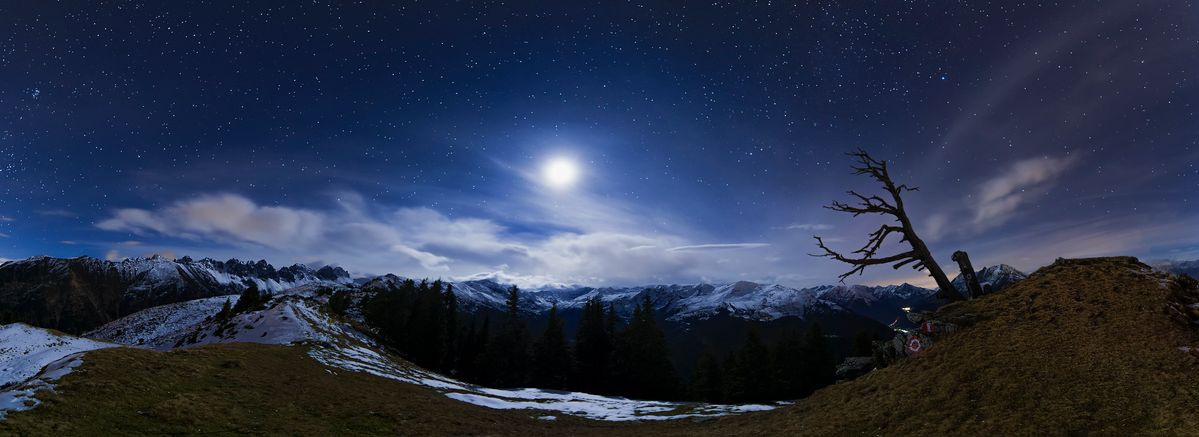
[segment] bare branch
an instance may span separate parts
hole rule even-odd
[[[826,252],[823,254],[812,254],[811,256],[827,257],[855,266],[848,272],[838,275],[842,282],[848,277],[856,273],[861,274],[867,266],[892,263],[914,257],[917,253],[910,251],[886,257],[878,258],[874,258],[874,253],[872,252],[860,258],[853,258],[847,257],[837,252],[826,246],[821,237],[817,236],[813,236],[817,241],[820,248]],[[880,233],[885,233],[883,229],[880,229]]]
[[[887,225],[883,225],[877,230],[869,235],[869,241],[860,249],[852,253],[861,253],[866,257],[873,257],[885,240],[891,233],[898,232],[903,233],[903,228]]]
[[[892,211],[879,206],[870,206],[870,205],[859,207],[852,206],[835,200],[833,203],[823,207],[834,211],[851,213],[854,217],[864,214],[893,214]]]
[[[857,204],[834,201],[823,208],[857,216],[865,214],[891,215],[899,225],[884,225],[870,234],[866,244],[851,254],[862,255],[858,258],[848,257],[827,247],[820,237],[814,236],[824,253],[812,255],[834,259],[854,266],[850,271],[840,276],[841,280],[856,273],[861,274],[867,266],[893,263],[894,270],[910,263],[912,268],[920,271],[927,270],[937,282],[942,294],[953,301],[961,298],[937,263],[926,245],[917,235],[904,207],[902,192],[919,191],[919,187],[910,187],[905,184],[896,185],[890,177],[887,161],[874,158],[861,148],[846,154],[853,158],[855,162],[851,167],[854,175],[866,175],[878,182],[887,194],[881,195],[865,195],[852,190],[847,193],[857,199]],[[911,251],[885,257],[875,257],[888,237],[895,232],[902,236],[900,241],[910,244]]]

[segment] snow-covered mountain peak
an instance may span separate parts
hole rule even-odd
[[[980,285],[983,289],[984,294],[999,291],[1021,280],[1028,278],[1026,274],[1009,265],[1003,264],[986,267],[977,271],[976,275]],[[952,282],[959,292],[965,293],[967,288],[964,279],[959,274]]]

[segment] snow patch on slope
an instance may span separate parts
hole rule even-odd
[[[275,297],[265,309],[237,314],[227,321],[210,320],[201,322],[192,328],[176,332],[162,338],[151,346],[158,348],[189,347],[209,344],[242,342],[272,344],[289,344],[305,342],[331,342],[330,332],[323,328],[332,324],[328,317],[315,306],[320,304],[304,297],[293,295]]]
[[[168,350],[176,345],[187,347],[216,343],[243,342],[278,344],[304,344],[309,346],[309,356],[328,367],[331,373],[341,370],[359,372],[427,387],[454,399],[490,408],[540,410],[610,421],[663,420],[718,416],[773,409],[774,405],[718,405],[634,400],[581,393],[551,391],[536,389],[498,390],[475,386],[419,368],[385,353],[380,345],[342,319],[332,317],[322,309],[324,298],[309,290],[292,290],[272,300],[264,309],[235,315],[230,321],[203,320],[218,312],[225,297],[204,299],[147,310],[120,320],[120,324],[98,329],[113,338]],[[115,335],[116,329],[122,330],[122,335]]]
[[[453,399],[489,408],[500,409],[524,409],[550,411],[598,420],[612,421],[669,420],[702,417],[712,417],[775,409],[774,405],[723,405],[633,400],[624,398],[601,396],[584,393],[551,391],[532,388],[507,390],[479,387],[429,372],[411,365],[398,363],[365,344],[341,341],[337,344],[315,347],[310,351],[310,356],[328,366],[350,371],[363,372],[377,376],[432,388]],[[333,330],[345,332],[342,327],[332,326]]]
[[[232,306],[238,301],[239,295],[230,295],[199,299],[154,307],[121,318],[85,334],[86,337],[95,338],[128,345],[141,345],[158,348],[170,348],[173,344],[172,336],[179,332],[193,327],[218,313],[227,300]]]
[[[110,343],[105,343],[83,338],[56,334],[46,330],[19,323],[0,326],[0,420],[7,411],[22,411],[36,406],[38,402],[33,396],[39,390],[52,389],[51,382],[68,373],[81,363],[79,356],[82,352],[117,346]]]

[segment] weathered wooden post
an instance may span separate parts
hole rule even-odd
[[[974,270],[966,252],[960,250],[953,253],[952,260],[959,264],[961,275],[966,285],[967,293],[972,299],[981,296],[983,293]]]

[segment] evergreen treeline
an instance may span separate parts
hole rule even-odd
[[[691,399],[710,403],[748,403],[803,398],[820,388],[835,382],[836,357],[831,345],[823,333],[819,325],[815,323],[803,336],[792,334],[782,338],[770,348],[763,342],[756,330],[750,329],[741,348],[737,351],[729,354],[722,362],[712,353],[706,353],[701,356],[692,376],[690,389]]]
[[[636,306],[627,324],[622,324],[613,308],[594,298],[584,305],[578,326],[570,342],[557,307],[551,308],[544,329],[531,333],[519,311],[520,290],[514,286],[508,290],[506,310],[495,323],[488,316],[460,318],[452,284],[406,280],[395,287],[378,293],[361,303],[367,323],[377,329],[380,338],[413,363],[475,384],[500,388],[532,387],[661,400],[685,399],[712,402],[759,402],[802,397],[834,380],[835,358],[831,347],[817,325],[802,337],[791,335],[769,348],[751,329],[741,349],[721,361],[711,354],[702,355],[688,386],[682,383],[671,361],[663,332],[655,316],[648,292]]]

